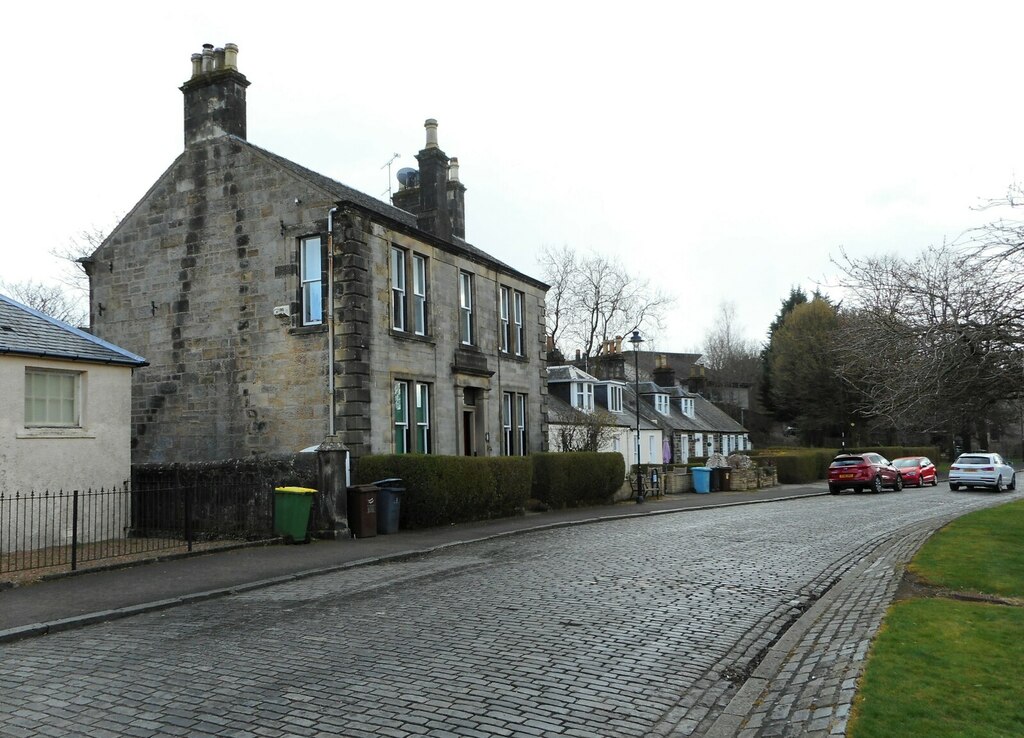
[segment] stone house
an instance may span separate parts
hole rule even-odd
[[[417,156],[418,169],[404,169],[391,205],[258,147],[246,141],[246,78],[238,69],[235,44],[192,55],[192,75],[184,84],[184,150],[86,262],[91,284],[91,325],[96,334],[148,356],[151,365],[137,372],[133,384],[131,438],[134,462],[213,460],[295,451],[329,440],[347,446],[355,459],[367,454],[414,452],[471,455],[523,454],[546,449],[547,432],[543,352],[545,284],[511,268],[465,240],[465,187],[459,179],[458,162],[439,148],[436,121],[426,121],[426,144]]]
[[[0,494],[9,497],[17,493],[36,493],[120,487],[130,476],[130,406],[132,373],[146,367],[145,359],[0,294]]]

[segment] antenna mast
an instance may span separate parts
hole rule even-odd
[[[388,178],[387,176],[388,186],[386,192],[389,203],[392,195],[391,172],[391,167],[394,161],[398,158],[400,158],[400,154],[396,152],[381,168],[382,169],[387,168],[388,172]]]

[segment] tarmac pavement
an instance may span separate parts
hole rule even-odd
[[[788,485],[755,491],[676,495],[608,506],[530,514],[522,517],[341,541],[317,541],[304,545],[264,545],[182,557],[124,568],[87,572],[0,591],[0,643],[51,633],[351,568],[418,556],[444,548],[545,528],[571,526],[627,517],[679,513],[700,508],[761,503],[828,494],[823,483],[808,485]],[[930,523],[894,533],[847,573],[777,639],[734,694],[715,694],[712,705],[691,705],[685,698],[654,727],[651,735],[672,738],[692,735],[725,736],[844,736],[857,678],[863,670],[868,648],[895,593],[904,565],[937,525]]]

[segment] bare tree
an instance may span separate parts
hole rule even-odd
[[[547,330],[557,346],[564,350],[570,342],[588,356],[596,355],[605,341],[643,328],[646,333],[663,329],[665,315],[675,299],[650,285],[649,281],[630,274],[617,260],[594,253],[582,257],[569,246],[556,250],[545,248],[539,258],[545,279],[551,286],[548,295]]]
[[[836,346],[839,373],[862,392],[864,412],[884,419],[899,428],[921,431],[959,432],[975,418],[983,419],[998,403],[1022,395],[1024,372],[1024,273],[1019,269],[992,269],[991,249],[948,245],[930,248],[912,260],[889,256],[854,260],[843,254],[841,265],[847,306]],[[1012,243],[1004,243],[1005,249],[1015,249]]]
[[[80,232],[78,236],[70,238],[66,246],[51,249],[50,254],[62,264],[61,274],[57,279],[87,303],[89,298],[89,281],[84,266],[84,262],[89,259],[106,238],[106,233],[100,228],[94,226]]]
[[[61,263],[61,269],[56,278],[56,285],[31,280],[22,282],[0,282],[0,289],[22,303],[64,322],[77,326],[87,326],[89,322],[88,304],[89,298],[89,280],[84,268],[84,260],[88,259],[105,238],[104,231],[94,227],[83,231],[76,237],[71,238],[65,246],[52,249],[49,253]]]
[[[40,312],[74,326],[84,326],[88,324],[88,315],[83,303],[62,286],[32,281],[11,283],[0,282],[0,290],[17,301]]]
[[[566,327],[572,291],[571,286],[577,272],[576,253],[567,247],[556,249],[544,245],[538,258],[546,280],[550,286],[546,300],[546,318],[548,335],[555,346],[559,346]]]
[[[618,432],[616,417],[609,412],[598,409],[588,412],[575,408],[569,408],[552,414],[551,421],[555,428],[555,450],[565,452],[597,452],[607,447]]]
[[[705,335],[702,355],[704,363],[710,374],[710,382],[713,387],[751,386],[757,381],[760,370],[759,348],[754,342],[744,337],[737,321],[735,303],[723,300],[719,305],[714,322]]]

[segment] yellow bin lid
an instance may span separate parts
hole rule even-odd
[[[297,494],[315,494],[318,490],[310,488],[289,486],[291,487],[279,487],[275,488],[275,492],[279,492]]]

